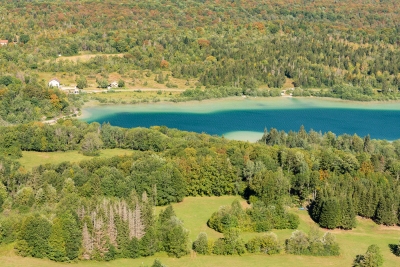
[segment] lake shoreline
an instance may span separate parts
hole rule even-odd
[[[254,142],[261,138],[264,128],[282,130],[286,132],[297,131],[303,125],[307,131],[312,130],[323,133],[331,131],[338,135],[344,134],[364,136],[370,134],[371,138],[378,139],[394,140],[400,138],[400,126],[397,122],[400,115],[400,108],[399,101],[391,102],[356,102],[329,98],[301,97],[252,98],[236,97],[229,98],[182,102],[162,102],[125,105],[98,105],[92,102],[90,106],[86,108],[79,119],[89,122],[109,123],[113,125],[126,128],[159,126],[163,125],[181,130],[223,136],[230,139]]]
[[[81,109],[81,114],[75,117],[79,119],[84,119],[89,118],[92,114],[87,110],[95,107],[103,107],[107,108],[114,107],[140,107],[165,105],[186,106],[203,104],[224,103],[231,101],[261,101],[274,102],[281,101],[284,99],[294,99],[292,100],[300,99],[298,100],[311,99],[322,103],[324,102],[337,103],[347,105],[351,105],[353,104],[357,107],[352,107],[350,106],[345,108],[356,108],[372,106],[376,105],[379,106],[391,105],[400,104],[400,101],[400,100],[380,101],[363,101],[345,100],[337,98],[327,97],[292,97],[288,98],[279,96],[275,97],[256,97],[231,96],[224,98],[216,98],[201,100],[191,100],[178,102],[168,101],[151,102],[145,103],[129,104],[101,103],[95,100],[92,100],[88,102],[85,102]],[[400,109],[400,105],[399,105],[398,109]],[[339,107],[333,107],[336,108],[341,108]]]
[[[228,96],[230,97],[218,98],[213,98],[201,100],[194,100],[180,101],[178,102],[162,100],[158,102],[142,102],[134,104],[130,103],[124,103],[126,104],[118,103],[101,103],[97,100],[92,100],[85,102],[81,109],[81,110],[92,107],[105,106],[126,106],[133,105],[131,106],[142,105],[160,104],[171,103],[175,104],[190,103],[217,102],[221,101],[236,100],[244,100],[267,99],[274,99],[276,100],[285,98],[300,99],[316,99],[324,101],[324,100],[334,102],[346,103],[363,104],[382,104],[399,103],[400,105],[400,100],[383,100],[363,101],[349,100],[337,98],[330,97],[300,96],[284,97],[280,96],[272,97],[258,97],[244,96],[246,97],[240,96]]]

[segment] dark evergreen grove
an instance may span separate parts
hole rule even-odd
[[[200,254],[241,254],[247,251],[265,251],[270,254],[282,250],[281,246],[275,248],[272,236],[245,244],[238,235],[242,231],[266,232],[272,229],[296,228],[300,220],[287,209],[291,206],[307,206],[310,215],[321,227],[349,229],[356,227],[356,215],[373,219],[377,224],[392,225],[399,224],[399,173],[400,141],[389,142],[347,135],[337,136],[330,132],[323,134],[301,128],[298,132],[281,133],[274,129],[267,130],[258,143],[231,141],[219,137],[180,131],[163,127],[124,129],[107,124],[87,123],[74,120],[60,120],[55,126],[36,123],[0,128],[1,165],[0,172],[0,199],[2,212],[9,215],[0,217],[0,243],[16,242],[15,247],[20,255],[49,258],[58,261],[72,261],[78,259],[110,260],[119,257],[133,257],[148,256],[163,250],[171,256],[180,257],[188,253],[190,246],[184,225],[169,206],[158,217],[153,214],[154,206],[180,202],[186,196],[207,196],[240,195],[247,199],[252,208],[245,209],[237,202],[216,212],[208,222],[210,227],[224,233],[224,238],[215,241],[215,246],[205,247],[207,237],[201,236],[192,246]],[[123,148],[132,150],[134,154],[106,159],[96,158],[75,163],[47,164],[26,171],[15,159],[24,151],[55,151],[82,150],[83,142],[88,138],[101,140],[99,148]],[[292,253],[328,255],[333,248],[326,247],[322,238],[315,247],[305,247]],[[292,251],[290,240],[286,252]]]

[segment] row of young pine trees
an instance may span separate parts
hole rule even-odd
[[[334,186],[330,188],[327,187],[319,190],[316,197],[311,206],[310,214],[314,221],[318,222],[321,227],[332,229],[336,228],[349,229],[356,227],[356,215],[373,219],[376,223],[390,226],[398,224],[399,204],[399,196],[395,193],[398,189],[398,187],[391,188],[387,185],[383,185],[379,186],[368,180],[351,179],[351,177],[346,176]]]

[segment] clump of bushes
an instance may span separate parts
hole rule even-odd
[[[278,241],[277,235],[273,233],[269,233],[262,236],[257,236],[250,240],[249,241],[246,245],[247,251],[251,253],[264,253],[270,255],[275,254],[279,254],[281,250],[281,247]]]
[[[266,205],[263,201],[258,201],[253,204],[251,208],[244,210],[238,200],[235,200],[231,206],[222,206],[219,211],[213,213],[208,222],[209,227],[217,231],[222,233],[232,228],[237,228],[243,231],[265,232],[274,229],[296,229],[299,224],[299,219],[297,215],[287,212],[282,205]]]
[[[335,241],[335,237],[329,232],[325,233],[321,238],[317,229],[312,229],[309,236],[301,231],[297,231],[293,232],[290,238],[286,240],[285,244],[286,246],[286,252],[290,254],[302,255],[325,256],[336,256],[340,254],[339,247],[338,243]]]
[[[231,228],[225,232],[223,237],[215,241],[208,239],[208,238],[206,233],[200,233],[197,239],[193,242],[192,249],[199,254],[206,255],[214,254],[219,255],[232,255],[236,254],[240,255],[246,252],[251,253],[262,253],[270,255],[281,253],[284,247],[287,254],[322,256],[336,256],[340,254],[338,243],[335,241],[335,237],[329,232],[321,236],[321,235],[317,228],[312,228],[308,235],[301,231],[297,231],[293,232],[290,238],[286,240],[284,246],[279,241],[277,235],[271,232],[261,236],[257,236],[251,239],[246,243],[239,237],[240,231],[238,228]]]

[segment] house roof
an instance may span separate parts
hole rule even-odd
[[[52,80],[51,78],[49,82],[53,81],[57,81],[59,83],[61,82],[56,78],[52,78]]]
[[[4,43],[2,44],[7,43],[8,43],[8,40],[0,40],[0,43]]]

